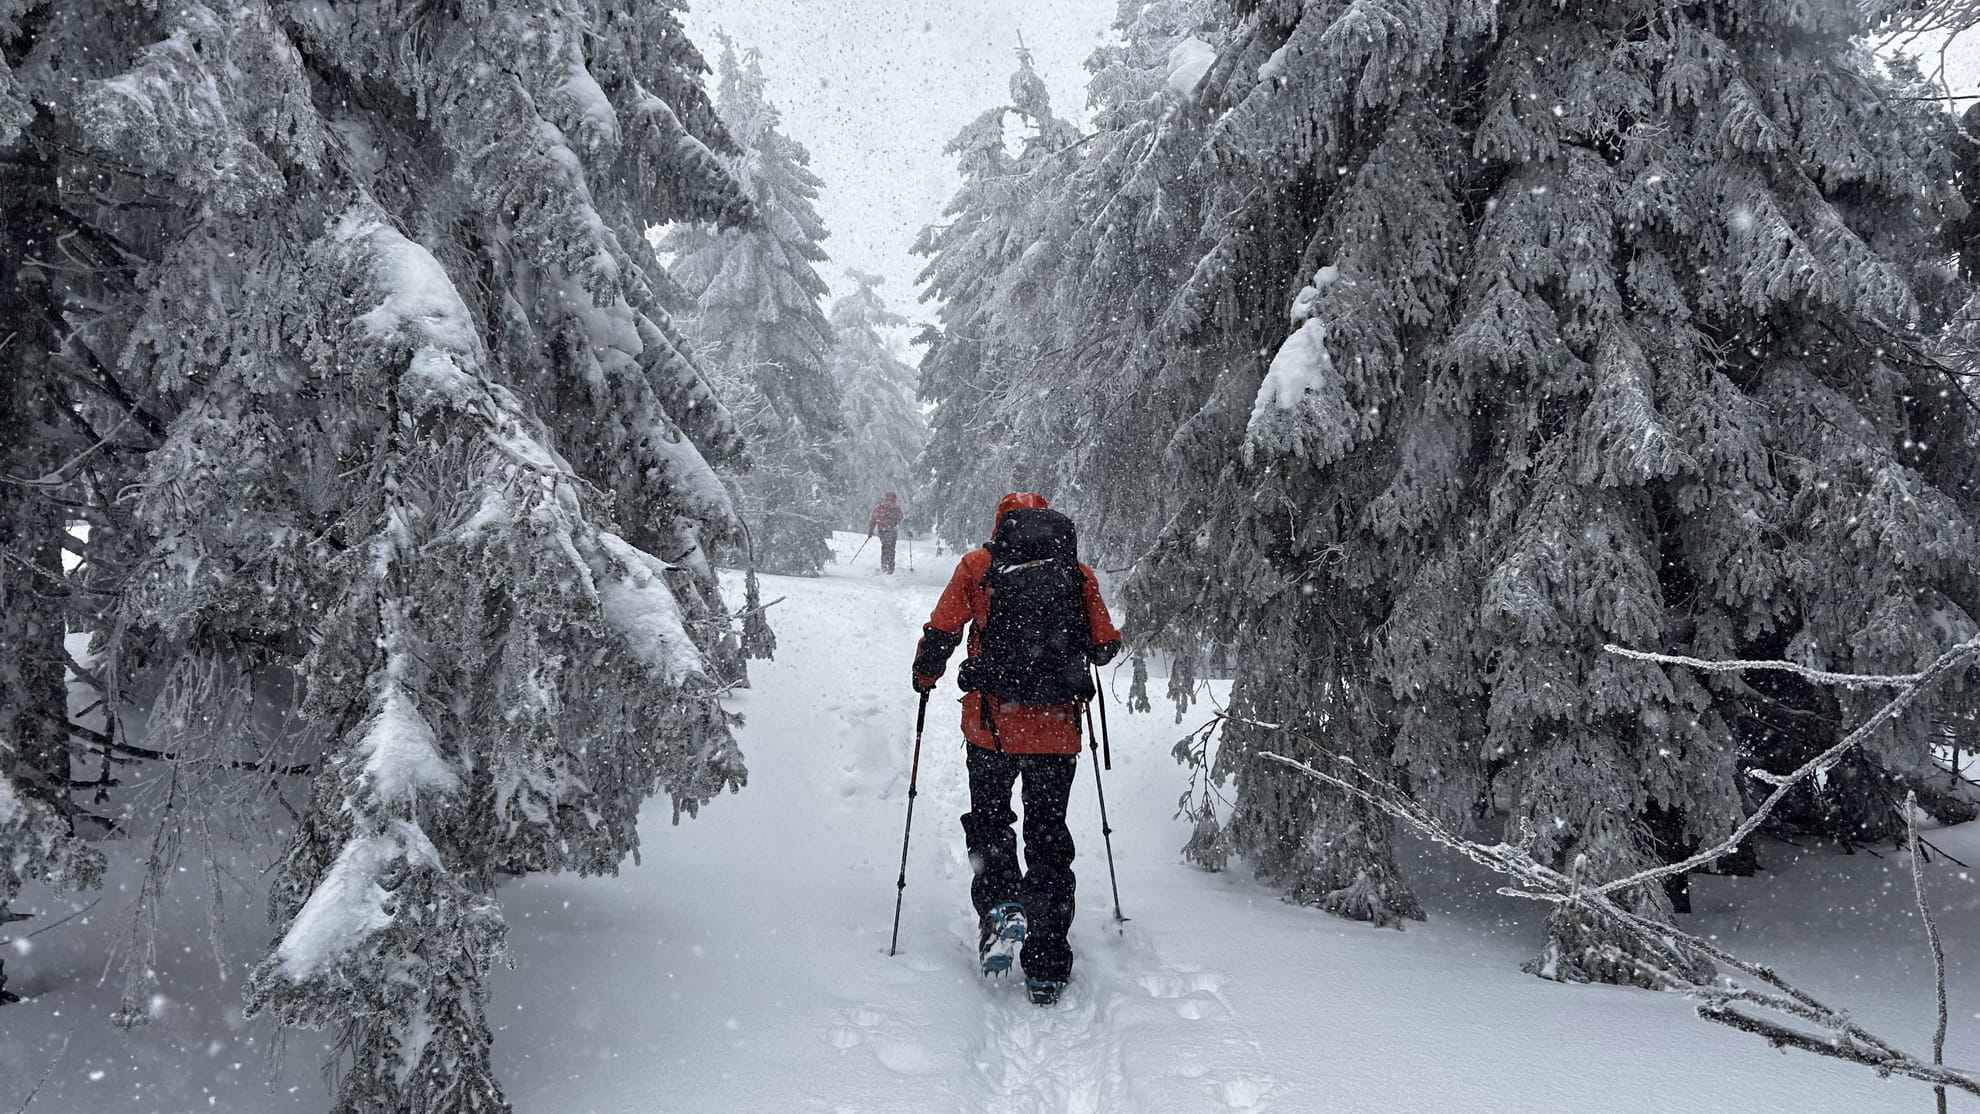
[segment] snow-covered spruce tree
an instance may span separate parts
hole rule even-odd
[[[11,323],[0,335],[0,926],[15,920],[10,905],[25,884],[36,881],[64,887],[92,886],[100,875],[102,856],[77,839],[69,793],[71,770],[64,638],[74,587],[63,569],[62,554],[70,516],[62,497],[67,471],[91,445],[64,416],[67,399],[36,365],[40,336],[41,319],[26,306],[28,280],[0,284],[0,320]],[[0,275],[21,275],[22,256],[35,236],[20,231],[44,215],[38,205],[11,205],[0,220],[10,227],[0,235]],[[5,113],[6,73],[0,62],[0,150],[18,135]],[[0,956],[0,1004],[9,1001],[3,960]]]
[[[66,818],[69,811],[70,747],[64,638],[74,589],[61,561],[74,513],[67,504],[75,467],[89,454],[94,440],[72,412],[73,397],[43,363],[52,323],[38,311],[43,295],[24,268],[28,255],[60,237],[46,204],[48,182],[33,171],[0,170],[10,203],[0,213],[0,274],[11,277],[0,288],[0,373],[0,749],[0,778],[15,778],[28,795]],[[25,119],[9,120],[5,99],[9,72],[0,58],[0,151],[18,139]],[[0,862],[6,859],[6,845],[0,842]]]
[[[71,771],[64,638],[73,589],[61,561],[69,518],[60,496],[66,469],[89,445],[62,416],[65,399],[37,369],[32,355],[39,346],[22,340],[38,319],[26,312],[24,282],[0,284],[0,319],[11,323],[0,338],[0,484],[0,926],[15,920],[11,904],[28,882],[65,888],[91,887],[100,879],[103,856],[76,837],[68,790]],[[12,228],[0,236],[0,275],[18,275],[29,238]],[[6,114],[6,71],[0,62],[0,151],[15,137]],[[0,221],[13,226],[40,214],[23,204],[0,216]],[[0,956],[0,1004],[11,1001]]]
[[[1216,351],[1216,342],[1163,331],[1165,309],[1195,262],[1189,250],[1199,227],[1201,183],[1190,171],[1191,137],[1202,129],[1188,98],[1208,59],[1229,35],[1230,15],[1221,0],[1123,0],[1116,23],[1120,42],[1097,50],[1089,60],[1088,104],[1096,132],[1083,143],[1053,242],[1062,244],[1045,319],[1050,325],[1039,383],[1021,383],[1016,393],[1038,399],[1042,387],[1054,407],[1026,406],[1035,423],[1018,438],[1031,455],[1033,473],[1055,477],[1062,502],[1080,515],[1083,541],[1110,562],[1127,564],[1144,551],[1187,488],[1165,474],[1164,447],[1173,432],[1201,403],[1181,382]],[[1187,663],[1195,647],[1172,645]],[[1136,381],[1137,390],[1116,391],[1111,384]]]
[[[1081,522],[1082,546],[1110,564],[1129,565],[1142,555],[1178,509],[1191,505],[1216,474],[1201,475],[1204,457],[1193,448],[1243,430],[1213,429],[1200,382],[1214,375],[1233,340],[1171,313],[1173,295],[1191,273],[1204,183],[1191,164],[1207,122],[1191,107],[1190,94],[1230,30],[1230,12],[1217,0],[1123,0],[1116,26],[1120,39],[1089,58],[1088,103],[1095,131],[1030,161],[1021,178],[1008,166],[995,168],[991,190],[966,186],[958,205],[977,195],[1009,202],[978,234],[983,243],[1030,245],[983,261],[969,274],[967,307],[951,296],[944,321],[978,318],[974,326],[930,334],[950,357],[925,363],[924,393],[942,400],[935,415],[940,431],[926,456],[938,483],[959,493],[944,501],[942,529],[957,544],[972,544],[982,530],[980,503],[1013,485],[1046,491]],[[1156,614],[1136,632],[1174,654],[1171,684],[1186,696],[1207,630],[1168,615],[1180,604],[1175,585],[1164,585]]]
[[[1857,4],[1674,4],[1302,3],[1238,3],[1245,24],[1193,93],[1207,131],[1192,166],[1203,192],[1198,261],[1154,331],[1223,340],[1224,366],[1184,368],[1167,382],[1202,401],[1166,446],[1191,495],[1134,576],[1132,622],[1174,622],[1242,647],[1234,702],[1241,714],[1298,727],[1453,816],[1508,803],[1508,834],[1562,867],[1612,878],[1724,833],[1741,812],[1742,768],[1790,763],[1850,725],[1862,704],[1629,662],[1601,651],[1610,642],[1723,658],[1781,657],[1852,672],[1905,672],[1974,626],[1974,495],[1965,404],[1918,336],[1949,292],[1936,224],[1955,202],[1926,117],[1900,98],[1856,44],[1867,29]],[[1234,728],[1220,759],[1239,782],[1231,836],[1263,874],[1305,899],[1380,922],[1415,913],[1380,819],[1255,758],[1298,741],[1278,730]],[[1844,839],[1891,835],[1906,786],[1928,787],[1930,707],[1921,707],[1830,780],[1807,823]],[[1559,979],[1638,977],[1603,958],[1604,928],[1556,919],[1534,971]],[[1666,916],[1671,898],[1660,890],[1631,895],[1638,910]],[[1158,364],[1112,393],[1150,390],[1165,371]]]
[[[841,397],[847,429],[844,454],[847,499],[840,508],[839,521],[850,529],[864,529],[870,510],[886,490],[893,490],[909,505],[914,503],[916,462],[927,435],[926,421],[914,399],[914,370],[895,355],[888,339],[889,333],[906,325],[908,319],[890,310],[876,288],[884,281],[878,276],[848,270],[858,289],[833,303],[830,319],[836,335],[831,369]]]
[[[774,572],[813,574],[830,558],[828,545],[842,491],[838,445],[845,429],[839,395],[830,371],[832,330],[820,303],[829,288],[814,266],[827,258],[821,244],[828,234],[814,207],[821,185],[804,146],[779,130],[780,115],[768,99],[759,54],[724,45],[715,104],[741,152],[732,165],[760,219],[745,227],[719,231],[691,224],[668,231],[661,248],[675,255],[673,273],[693,307],[684,324],[751,446],[751,468],[731,478],[740,512],[750,525],[757,565]]]
[[[937,301],[936,322],[918,338],[927,348],[920,365],[920,397],[936,403],[922,465],[930,484],[919,496],[923,519],[957,545],[972,544],[986,528],[985,514],[1003,492],[1050,486],[1028,472],[1014,453],[1014,429],[1026,405],[1050,404],[1013,388],[1039,366],[1038,326],[1049,290],[1046,283],[1061,243],[1041,234],[1064,213],[1062,190],[1080,138],[1077,128],[1053,115],[1047,90],[1025,50],[1018,50],[1019,67],[1010,80],[1011,104],[986,110],[947,143],[943,153],[956,157],[963,184],[944,210],[946,222],[923,229],[913,250],[930,258],[920,275],[923,301]],[[1015,125],[1015,155],[1007,149],[1006,127]],[[1071,362],[1060,353],[1059,368]]]
[[[31,374],[87,388],[65,408],[116,442],[75,467],[91,479],[63,490],[101,516],[85,555],[116,581],[117,609],[100,623],[98,660],[149,713],[143,723],[169,736],[173,786],[217,768],[272,774],[243,686],[279,671],[301,692],[300,743],[318,761],[310,803],[277,874],[272,904],[279,936],[248,982],[251,1009],[339,1033],[339,1110],[477,1111],[506,1109],[491,1069],[482,987],[503,931],[493,892],[501,876],[539,869],[611,870],[635,848],[638,806],[658,790],[687,812],[745,776],[709,675],[728,630],[701,542],[733,527],[728,501],[708,462],[737,452],[736,431],[659,308],[668,286],[641,234],[651,222],[745,219],[748,203],[718,157],[727,139],[697,83],[703,65],[666,4],[583,2],[550,11],[503,1],[444,11],[425,5],[60,5],[31,2],[3,7],[0,165],[44,183],[43,224],[69,228],[68,256],[8,245],[43,319]]]
[[[993,130],[974,133],[989,171],[983,186],[968,182],[956,200],[956,224],[926,234],[947,236],[943,327],[929,334],[932,359],[924,363],[924,395],[937,399],[940,431],[926,456],[939,488],[952,490],[940,505],[944,533],[960,545],[981,537],[981,502],[1013,486],[1044,490],[1080,519],[1083,547],[1123,564],[1147,546],[1176,491],[1143,466],[1161,467],[1161,443],[1197,404],[1187,392],[1157,388],[1117,393],[1108,385],[1129,378],[1129,365],[1160,363],[1171,377],[1187,345],[1151,331],[1188,271],[1187,251],[1197,224],[1186,144],[1159,139],[1199,124],[1184,111],[1185,95],[1227,29],[1224,8],[1217,0],[1124,0],[1116,26],[1120,42],[1098,49],[1089,60],[1088,105],[1095,130],[1081,137],[1062,124],[1047,129],[1061,145],[997,161]],[[1047,112],[1034,77],[1022,69],[1012,84]]]

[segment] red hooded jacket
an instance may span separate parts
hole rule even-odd
[[[962,697],[962,729],[967,743],[994,750],[1000,740],[1004,752],[1040,754],[1077,754],[1080,749],[1079,704],[1041,705],[1011,705],[976,691]],[[988,619],[990,600],[982,581],[993,563],[989,550],[980,547],[963,556],[927,622],[917,653],[916,684],[931,688],[945,670],[946,661],[965,625],[970,624],[966,653],[973,658],[980,652],[981,632]],[[1118,646],[1122,636],[1112,622],[1091,569],[1080,564],[1093,646]],[[1048,502],[1036,493],[1010,493],[1000,501],[992,532],[1007,511],[1020,508],[1046,508]],[[929,656],[930,640],[938,631],[947,644],[938,664]],[[988,698],[995,734],[985,722],[983,703]]]
[[[884,498],[874,509],[869,519],[868,532],[893,530],[899,527],[904,519],[905,513],[898,501],[895,493],[887,492]]]

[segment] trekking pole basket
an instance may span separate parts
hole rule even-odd
[[[1089,739],[1089,748],[1094,766],[1096,791],[1101,821],[1103,838],[1108,862],[1110,884],[1114,905],[1114,920],[1120,931],[1124,932],[1124,925],[1129,919],[1122,912],[1111,840],[1112,831],[1107,813],[1101,773],[1100,740],[1093,731],[1093,712],[1090,702],[1085,709]]]

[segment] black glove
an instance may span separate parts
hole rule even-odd
[[[913,665],[914,683],[918,692],[933,688],[946,669],[947,661],[962,639],[960,633],[949,633],[931,625],[924,628]]]
[[[1096,644],[1090,647],[1088,653],[1089,660],[1096,666],[1105,666],[1116,657],[1122,648],[1122,642],[1119,638],[1104,643]]]

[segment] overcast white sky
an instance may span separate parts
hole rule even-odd
[[[686,26],[713,66],[720,54],[717,30],[761,51],[771,97],[782,113],[785,131],[808,147],[825,188],[819,208],[832,237],[824,245],[833,258],[819,269],[838,294],[851,288],[842,275],[848,266],[886,276],[882,292],[895,309],[918,319],[926,315],[913,280],[924,261],[908,253],[917,231],[936,220],[958,183],[951,160],[940,153],[947,141],[978,113],[1009,101],[1008,84],[1021,34],[1061,116],[1084,121],[1084,60],[1110,33],[1116,0],[689,0]]]

